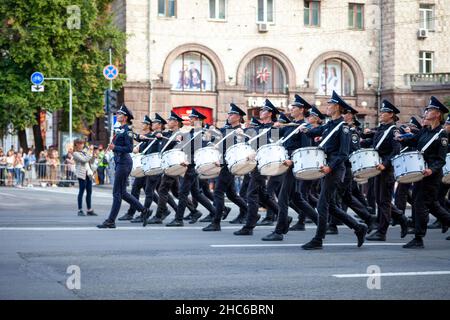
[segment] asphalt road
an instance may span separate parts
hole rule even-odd
[[[400,240],[398,227],[390,228],[387,243],[367,243],[361,248],[356,248],[356,238],[351,230],[340,226],[338,235],[327,236],[324,249],[317,251],[303,251],[299,246],[311,239],[315,230],[315,225],[308,225],[306,231],[289,233],[282,242],[270,243],[261,241],[261,237],[272,231],[274,227],[257,227],[253,236],[237,237],[231,233],[239,228],[225,221],[221,232],[204,232],[200,230],[206,223],[187,224],[182,228],[172,228],[135,225],[128,222],[118,222],[116,230],[98,230],[94,227],[107,216],[112,201],[111,190],[95,188],[93,201],[98,217],[77,217],[76,212],[76,188],[18,189],[1,187],[0,192],[0,299],[378,299],[450,299],[450,241],[438,230],[430,230],[425,239],[425,250],[408,250],[400,248],[411,236]],[[237,214],[237,208],[233,206],[233,210],[227,220],[233,219]],[[369,276],[367,272],[381,273],[381,276]],[[67,271],[73,265],[80,272]],[[129,207],[123,203],[121,215]]]

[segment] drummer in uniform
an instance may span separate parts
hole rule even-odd
[[[401,147],[400,143],[394,139],[395,135],[399,133],[396,123],[400,111],[391,103],[387,100],[383,100],[380,111],[379,120],[380,124],[374,136],[370,147],[376,149],[381,159],[381,163],[376,167],[381,173],[375,177],[375,182],[376,202],[378,210],[379,221],[377,230],[366,237],[366,240],[373,241],[386,241],[386,235],[392,216],[395,220],[400,222],[401,228],[401,237],[404,238],[407,232],[407,219],[404,215],[394,216],[397,212],[392,210],[391,204],[394,192],[395,181],[393,167],[391,161],[393,157],[399,154]]]
[[[342,115],[344,111],[353,109],[333,90],[332,98],[328,101],[327,114],[332,119],[325,125],[308,131],[309,137],[322,136],[322,140],[327,139],[323,147],[325,153],[327,157],[327,165],[321,167],[321,171],[326,174],[322,179],[322,183],[318,206],[319,217],[318,226],[315,237],[309,242],[301,247],[306,250],[322,249],[322,242],[325,237],[327,226],[328,214],[331,214],[355,231],[358,247],[363,245],[368,228],[367,225],[358,223],[354,218],[337,207],[335,198],[337,189],[343,180],[345,172],[345,167],[344,163],[349,155],[350,140],[351,138],[349,127],[345,125]]]
[[[158,188],[158,192],[159,198],[157,204],[157,209],[155,215],[146,222],[149,224],[162,224],[163,221],[170,213],[167,207],[167,203],[170,203],[172,198],[169,193],[170,191],[177,199],[179,196],[179,177],[163,174]],[[183,126],[183,119],[172,110],[167,120],[167,129],[161,134],[168,139],[161,140],[160,152],[164,147],[164,151],[170,150],[176,147],[179,143],[172,135],[179,133],[179,129]],[[188,197],[186,206],[192,214],[197,216],[201,215],[194,206]],[[172,206],[176,213],[177,209],[177,205]],[[168,141],[172,138],[172,141]]]
[[[184,225],[183,220],[184,213],[187,205],[189,193],[191,193],[193,198],[206,208],[212,216],[216,216],[216,211],[214,207],[205,195],[200,191],[198,174],[195,169],[194,154],[196,147],[202,147],[202,133],[198,133],[197,130],[203,130],[203,121],[207,118],[193,107],[191,113],[189,116],[190,122],[193,127],[200,123],[200,128],[192,128],[188,134],[187,141],[191,140],[186,147],[189,154],[190,162],[187,166],[187,170],[180,185],[178,207],[176,213],[175,219],[166,225],[169,227],[181,227]],[[194,223],[201,217],[201,213],[197,213],[192,215],[190,223]]]
[[[441,221],[443,234],[447,231],[450,225],[450,213],[440,206],[438,199],[439,186],[442,179],[442,169],[445,164],[448,145],[448,136],[441,124],[445,114],[449,112],[446,106],[441,103],[436,97],[432,96],[428,105],[425,110],[424,126],[420,132],[412,137],[406,138],[397,137],[404,145],[412,147],[421,152],[426,145],[427,147],[423,152],[423,156],[427,167],[423,172],[424,178],[414,184],[413,203],[415,218],[415,238],[403,246],[403,248],[414,249],[424,248],[423,238],[426,234],[429,215],[430,211]]]
[[[152,122],[149,116],[145,114],[142,124],[143,126],[141,135],[136,133],[133,135],[134,139],[138,142],[143,142],[147,140],[143,140],[152,133]],[[138,200],[140,196],[141,189],[145,190],[145,186],[146,176],[142,177],[135,177],[132,185],[131,194],[133,196]],[[142,217],[140,216],[134,219],[133,218],[136,210],[131,204],[126,214],[118,218],[119,221],[125,221],[138,222],[142,223]],[[138,153],[138,148],[133,149],[133,153]]]
[[[317,212],[309,204],[305,198],[301,195],[301,182],[295,178],[292,170],[293,160],[285,160],[283,164],[289,167],[288,171],[281,176],[282,184],[279,194],[278,203],[279,207],[277,224],[275,230],[268,235],[262,238],[263,241],[279,241],[283,240],[283,235],[287,233],[289,229],[289,225],[292,218],[288,216],[289,203],[292,200],[296,206],[301,210],[303,214],[309,217],[313,222],[317,224],[318,218]],[[290,158],[294,151],[300,148],[311,146],[311,140],[305,133],[301,132],[299,127],[306,124],[304,118],[305,113],[308,109],[308,105],[299,95],[295,95],[295,100],[292,104],[291,114],[294,118],[293,123],[299,125],[282,127],[280,136],[286,138],[296,130],[299,132],[294,134],[287,140],[283,144],[287,151]]]
[[[266,208],[278,212],[278,206],[276,202],[269,197],[260,197],[261,186],[263,186],[266,182],[266,177],[262,176],[256,167],[250,174],[250,178],[246,196],[248,209],[247,219],[245,225],[239,230],[234,232],[234,235],[240,236],[241,235],[252,235],[255,227],[260,217],[258,211],[260,203]],[[276,122],[276,115],[280,113],[277,108],[271,103],[269,99],[265,99],[265,104],[260,113],[260,119],[261,125],[251,129],[257,132],[260,130],[265,130],[272,127],[275,120]],[[257,140],[257,148],[262,145],[261,143],[269,141],[271,137],[271,133],[270,130]]]
[[[219,175],[216,180],[214,192],[214,204],[217,214],[213,218],[212,222],[207,227],[203,228],[203,231],[221,231],[220,223],[223,218],[223,212],[225,209],[225,200],[224,195],[226,194],[228,199],[238,206],[241,212],[245,215],[247,211],[247,204],[237,193],[235,187],[235,177],[229,170],[225,160],[221,165],[221,169]],[[238,143],[239,135],[243,133],[241,127],[241,123],[246,113],[239,108],[236,104],[232,103],[231,102],[228,117],[229,126],[220,129],[223,137],[227,135],[227,130],[236,130],[236,134],[235,134],[221,142],[222,146],[222,153],[224,160],[227,149],[233,145]]]
[[[249,173],[245,175],[244,174],[242,181],[239,191],[239,196],[247,202],[247,192],[250,179],[250,173]],[[246,211],[240,209],[239,212],[238,216],[229,222],[231,224],[244,224],[246,220],[247,210],[244,210]],[[256,117],[252,117],[249,123],[247,128],[251,129],[256,128],[262,125]]]
[[[130,154],[133,148],[133,133],[128,126],[133,118],[132,114],[125,105],[122,105],[117,113],[117,122],[121,125],[116,130],[112,141],[106,150],[112,150],[114,153],[115,169],[115,176],[113,188],[113,202],[109,217],[101,224],[96,227],[101,229],[110,228],[115,228],[115,220],[119,212],[122,200],[123,199],[143,214],[148,214],[149,209],[145,208],[137,199],[128,193],[126,189],[128,178],[132,169],[132,160]]]

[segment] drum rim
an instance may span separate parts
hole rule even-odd
[[[422,156],[423,159],[423,156],[421,152],[417,151],[407,151],[409,152],[404,152],[395,156],[390,160],[393,161],[398,158],[405,155],[412,154],[418,154]]]

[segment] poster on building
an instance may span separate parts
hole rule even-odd
[[[175,107],[174,110],[179,116],[183,118],[183,122],[185,125],[189,125],[189,116],[191,112],[192,108],[195,108],[197,111],[206,116],[204,123],[211,125],[214,123],[213,115],[213,111],[212,109],[207,107],[193,106],[184,106],[180,107]]]
[[[318,90],[317,94],[322,95],[331,95],[334,89],[338,94],[342,94],[341,91],[342,86],[341,85],[341,68],[340,64],[336,63],[328,63],[326,64],[322,64],[317,70],[316,78],[317,80],[316,87],[317,85]]]
[[[208,59],[202,55],[195,53],[186,53],[179,56],[171,65],[170,75],[172,90],[191,91],[214,91],[214,72]]]

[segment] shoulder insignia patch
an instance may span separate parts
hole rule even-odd
[[[448,144],[448,138],[441,138],[441,142],[442,146],[446,147]]]
[[[133,137],[133,133],[131,130],[127,132],[128,135],[131,139]]]
[[[352,142],[354,143],[358,143],[358,139],[359,141],[358,136],[357,134],[356,134],[352,134]]]
[[[346,134],[350,133],[349,132],[349,128],[345,126],[343,128],[343,132]]]

